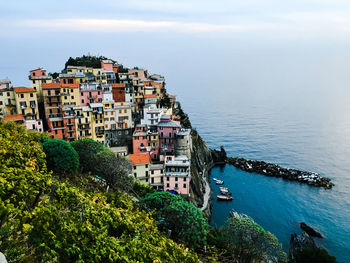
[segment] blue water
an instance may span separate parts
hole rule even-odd
[[[327,190],[252,173],[247,173],[232,166],[216,167],[211,171],[211,178],[216,177],[225,181],[225,186],[229,187],[234,197],[233,202],[219,202],[213,199],[212,225],[217,226],[223,225],[231,209],[247,214],[269,231],[276,235],[287,252],[291,232],[302,233],[297,224],[302,221],[318,229],[326,238],[315,240],[320,246],[324,247],[342,263],[348,263],[350,256],[350,113],[349,92],[332,89],[319,91],[297,88],[279,90],[275,88],[266,88],[263,92],[261,87],[251,88],[227,85],[220,88],[213,88],[212,92],[198,91],[194,97],[183,96],[182,105],[189,114],[193,125],[205,140],[209,147],[216,148],[223,144],[229,156],[237,156],[257,160],[262,160],[288,167],[320,173],[323,176],[330,177],[335,184],[333,189]],[[211,183],[215,196],[218,192],[218,186]],[[186,92],[194,95],[194,90]]]

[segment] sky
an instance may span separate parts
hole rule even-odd
[[[242,1],[232,0],[209,1],[205,0],[152,0],[148,1],[134,0],[123,1],[115,0],[87,0],[83,1],[51,0],[18,0],[14,1],[0,0],[0,78],[10,77],[14,85],[28,85],[28,70],[44,66],[49,72],[60,71],[69,56],[75,57],[85,54],[102,55],[113,58],[127,66],[141,66],[165,74],[175,70],[184,74],[198,67],[202,71],[208,65],[214,63],[217,68],[229,65],[233,61],[243,62],[253,54],[262,59],[273,58],[287,52],[301,56],[318,56],[317,54],[332,54],[336,56],[348,56],[347,48],[350,41],[350,2],[343,0],[249,0]]]

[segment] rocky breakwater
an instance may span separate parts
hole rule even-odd
[[[298,182],[307,184],[311,186],[322,187],[329,189],[333,187],[334,185],[329,178],[322,177],[316,173],[298,170],[289,168],[285,168],[278,165],[273,164],[262,161],[257,161],[249,160],[242,158],[227,158],[226,162],[236,167],[248,172],[254,172],[260,174],[267,175],[265,176],[279,177],[288,180],[298,181]]]

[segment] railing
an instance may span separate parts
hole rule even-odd
[[[75,124],[73,123],[66,123],[67,126],[71,126]]]

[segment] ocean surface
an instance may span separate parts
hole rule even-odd
[[[296,70],[285,74],[284,80],[290,75],[290,79],[303,78],[297,81],[283,81],[269,69],[266,75],[252,77],[240,70],[241,75],[229,74],[208,76],[206,73],[204,81],[197,79],[200,83],[193,83],[193,88],[189,89],[180,88],[174,89],[185,110],[189,115],[193,125],[211,148],[225,147],[228,156],[237,156],[255,160],[262,160],[288,167],[315,172],[323,176],[331,178],[335,185],[333,189],[327,190],[284,180],[246,172],[229,165],[212,168],[211,176],[225,181],[225,186],[229,187],[234,197],[233,202],[219,202],[214,198],[213,203],[212,226],[224,225],[231,209],[248,215],[278,238],[287,252],[291,233],[302,233],[297,223],[305,222],[321,232],[325,239],[314,239],[320,246],[324,247],[342,263],[350,263],[350,100],[349,83],[336,81],[337,73],[331,76],[323,75],[321,71],[310,75],[311,81],[306,76],[311,69],[304,71],[305,65]],[[218,186],[211,182],[214,195],[218,194]],[[211,77],[215,80],[207,82]],[[284,72],[280,67],[279,72]]]

